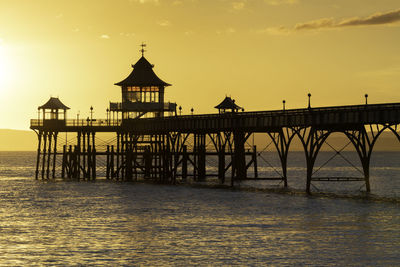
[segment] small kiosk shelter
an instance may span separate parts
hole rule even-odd
[[[235,100],[230,97],[226,96],[224,100],[219,104],[216,106],[215,107],[219,112],[220,114],[225,113],[230,110],[233,114],[233,112],[237,112],[241,109],[243,109],[243,108],[235,104]]]
[[[42,113],[43,124],[44,124],[48,125],[49,123],[53,125],[57,124],[64,124],[65,126],[66,114],[67,110],[70,109],[70,108],[63,104],[59,99],[60,98],[50,97],[50,99],[43,105],[38,107],[38,118],[40,121],[40,113]]]

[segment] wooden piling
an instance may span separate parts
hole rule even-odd
[[[43,153],[42,164],[42,168],[41,173],[42,179],[44,179],[45,171],[46,154],[47,140],[47,132],[45,132],[43,136]]]
[[[40,162],[41,148],[42,132],[40,132],[37,134],[38,138],[38,144],[37,155],[36,164],[35,179],[37,180],[38,178]]]

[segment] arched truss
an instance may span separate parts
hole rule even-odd
[[[219,132],[212,134],[208,134],[209,137],[213,145],[218,156],[218,178],[221,184],[225,184],[226,171],[227,173],[228,169],[232,167],[232,158],[231,156],[231,160],[226,166],[226,162],[225,157],[227,153],[232,155],[233,147],[232,132]],[[233,177],[233,173],[232,171],[232,175]]]
[[[269,132],[267,133],[271,139],[278,153],[279,158],[281,163],[282,171],[282,180],[284,183],[284,187],[288,187],[287,176],[287,159],[290,145],[293,138],[296,134],[296,131],[295,131],[290,128],[281,128],[279,131],[275,132]]]
[[[306,160],[307,175],[306,188],[306,193],[310,194],[311,183],[314,165],[318,154],[323,144],[328,137],[333,131],[329,130],[319,129],[312,127],[293,127],[292,129],[299,138],[303,146],[305,154]]]
[[[292,131],[298,136],[303,146],[306,158],[307,176],[306,189],[307,193],[311,193],[311,184],[312,180],[321,180],[317,178],[313,179],[313,170],[316,159],[321,148],[331,133],[338,132],[344,133],[353,145],[360,159],[363,170],[364,178],[360,178],[365,181],[366,191],[370,192],[369,172],[371,155],[375,144],[379,136],[386,130],[392,131],[400,142],[400,137],[398,125],[385,125],[375,124],[373,125],[359,125],[350,129],[320,129],[313,127],[291,127]],[[361,179],[359,178],[353,178],[343,177],[343,179],[336,177],[333,181],[356,181]],[[281,148],[281,153],[284,155],[285,150]],[[281,140],[281,146],[284,144]],[[328,177],[325,181],[329,181]]]
[[[371,191],[369,178],[370,174],[370,161],[373,149],[379,137],[385,130],[389,130],[393,132],[397,137],[400,142],[400,137],[397,131],[397,125],[384,125],[376,124],[374,125],[368,125],[362,126],[358,129],[354,130],[350,130],[344,131],[344,133],[352,143],[356,150],[361,162],[363,169],[366,187],[366,191],[369,192]]]

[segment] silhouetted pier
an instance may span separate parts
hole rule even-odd
[[[129,77],[118,84],[122,89],[122,103],[110,103],[106,119],[71,120],[66,118],[67,107],[57,98],[52,98],[44,105],[39,108],[44,117],[31,120],[31,128],[38,134],[38,146],[36,172],[36,178],[48,179],[57,177],[75,179],[96,179],[96,160],[100,155],[106,159],[106,179],[127,180],[147,179],[165,183],[185,182],[189,178],[195,181],[205,181],[208,176],[216,176],[222,184],[229,183],[233,186],[237,180],[278,180],[288,187],[287,178],[288,152],[293,139],[297,138],[301,141],[305,153],[307,172],[307,192],[310,193],[312,181],[330,181],[338,182],[357,181],[365,182],[366,191],[370,191],[369,173],[371,156],[375,144],[382,132],[391,130],[400,142],[400,103],[370,104],[314,108],[309,104],[308,108],[300,109],[286,109],[269,111],[245,112],[228,97],[218,106],[219,114],[179,115],[176,104],[164,102],[164,88],[169,85],[158,78],[152,70],[153,66],[143,57],[143,45],[141,59],[134,65],[134,69]],[[342,133],[349,139],[357,152],[362,166],[363,177],[314,177],[313,172],[316,159],[322,146],[330,135],[337,132]],[[257,159],[259,155],[255,146],[249,146],[247,141],[255,134],[264,134],[270,137],[278,153],[283,173],[278,177],[259,177],[258,172]],[[72,145],[64,145],[62,151],[57,151],[57,141],[59,133],[76,133],[76,143]],[[115,133],[116,143],[100,147],[96,145],[96,134],[103,132]],[[217,173],[207,172],[206,160],[209,156],[216,158],[218,163]],[[61,157],[61,173],[56,174],[56,157]],[[247,175],[251,167],[252,176]],[[144,117],[151,113],[151,118]]]

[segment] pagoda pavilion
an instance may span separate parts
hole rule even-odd
[[[165,87],[172,85],[165,82],[158,77],[153,70],[154,65],[151,64],[144,56],[145,49],[144,51],[145,44],[142,44],[142,49],[140,50],[142,54],[141,58],[133,65],[132,64],[133,70],[126,79],[114,84],[121,87],[122,95],[122,102],[118,103],[110,103],[110,112],[122,113],[122,119],[132,119],[139,118],[143,116],[148,117],[163,117],[165,112],[176,112],[176,103],[164,102],[164,97]]]

